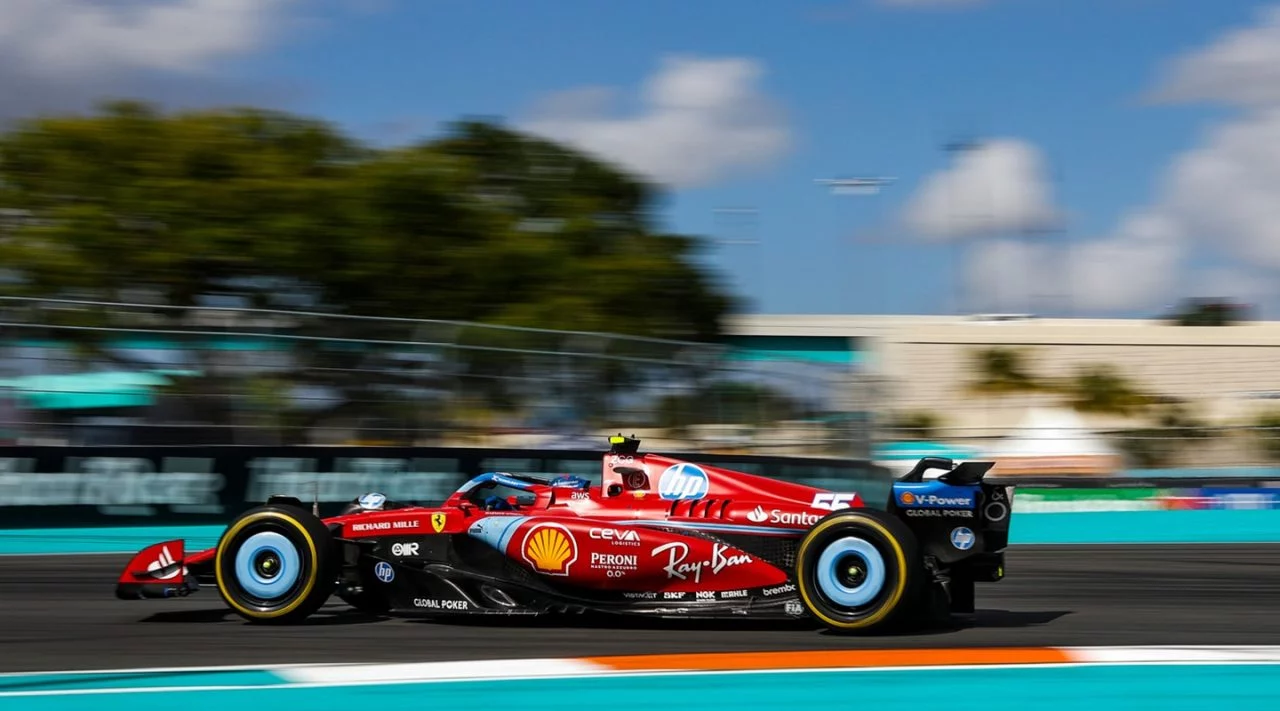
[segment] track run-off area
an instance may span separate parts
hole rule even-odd
[[[1280,646],[1280,615],[1280,543],[1217,544],[1019,545],[1010,549],[1005,581],[979,586],[978,612],[947,628],[887,636],[849,637],[805,626],[575,619],[429,621],[369,618],[333,605],[305,624],[286,628],[250,626],[228,612],[215,591],[206,589],[187,599],[121,602],[112,596],[113,583],[128,555],[14,555],[0,558],[0,708],[100,708],[158,702],[196,709],[285,703],[311,709],[403,703],[449,705],[492,703],[495,694],[518,699],[522,708],[596,708],[791,708],[842,701],[881,708],[914,708],[929,701],[957,708],[1077,708],[1085,702],[1113,707],[1208,708],[1280,699]]]

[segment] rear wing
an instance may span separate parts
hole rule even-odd
[[[975,485],[981,483],[985,475],[995,466],[996,462],[992,461],[966,461],[957,465],[950,458],[934,457],[926,457],[919,460],[915,466],[906,474],[897,481],[907,483],[918,483],[923,481],[924,473],[931,469],[943,469],[948,471],[937,478],[945,483],[953,485]]]

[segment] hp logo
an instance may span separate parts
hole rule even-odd
[[[707,474],[699,467],[693,464],[685,463],[680,463],[667,468],[661,475],[658,485],[658,491],[663,500],[697,500],[706,496],[709,489],[709,480]]]
[[[950,538],[952,545],[957,549],[963,551],[968,550],[973,547],[975,540],[975,536],[971,529],[964,527],[954,528],[951,533]]]
[[[395,576],[393,568],[389,563],[383,561],[377,563],[375,567],[375,576],[384,583],[391,583]]]

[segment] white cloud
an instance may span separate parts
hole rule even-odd
[[[782,156],[791,144],[791,133],[781,109],[758,87],[763,70],[757,62],[742,58],[705,59],[692,57],[666,57],[657,73],[646,81],[640,97],[643,108],[630,115],[610,114],[607,109],[613,91],[599,88],[578,89],[559,94],[544,102],[523,128],[554,140],[562,141],[607,158],[658,181],[678,187],[702,186],[741,170],[763,166]]]
[[[94,0],[5,0],[5,8],[0,14],[0,43],[10,61],[22,62],[29,72],[45,75],[60,75],[70,72],[102,73],[120,69],[144,69],[187,72],[202,69],[210,62],[257,48],[266,38],[276,11],[295,0],[136,0],[101,3]]]
[[[1250,270],[1222,267],[1207,270],[1196,277],[1189,295],[1194,297],[1227,298],[1250,304],[1272,303],[1278,293],[1274,279],[1266,277]]]
[[[1043,158],[1034,146],[1024,141],[1012,139],[1000,139],[987,142],[960,154],[954,165],[927,178],[909,200],[903,215],[907,228],[918,235],[935,239],[951,239],[1023,232],[1053,225],[1059,217],[1053,203],[1051,187],[1046,177]]]
[[[1177,267],[1184,253],[1185,243],[1177,227],[1159,215],[1137,214],[1129,217],[1113,235],[1068,245],[1049,244],[1036,240],[1016,241],[1008,239],[979,243],[966,264],[965,279],[971,308],[982,311],[1035,311],[1048,300],[1059,305],[1064,298],[1072,309],[1084,311],[1114,311],[1158,305],[1178,280]]]
[[[1224,296],[1256,301],[1276,296],[1268,278],[1252,269],[1280,271],[1280,116],[1280,6],[1261,13],[1258,25],[1233,31],[1176,61],[1154,95],[1166,101],[1215,101],[1243,108],[1241,114],[1211,129],[1198,146],[1174,158],[1164,172],[1151,203],[1135,210],[1109,235],[1081,242],[1070,248],[998,242],[978,246],[966,275],[973,299],[985,305],[996,299],[1023,309],[1034,295],[1065,294],[1078,309],[1103,311],[1144,308],[1187,296]],[[1230,267],[1199,271],[1186,261],[1196,243],[1250,266],[1250,270]]]
[[[1189,101],[1211,101],[1244,106],[1267,106],[1280,104],[1280,6],[1268,8],[1259,13],[1258,25],[1232,31],[1206,47],[1177,59],[1166,68],[1163,80],[1150,97],[1158,101],[1178,102]]]
[[[173,107],[232,102],[279,104],[297,93],[297,86],[267,86],[271,80],[223,77],[216,70],[221,61],[241,57],[265,48],[285,30],[297,30],[296,24],[307,20],[299,14],[309,5],[301,0],[0,0],[0,98],[0,120],[36,113],[78,111],[103,98],[133,97],[163,102]],[[340,0],[338,9],[355,9],[357,0]]]
[[[1269,269],[1280,269],[1280,108],[1257,112],[1226,123],[1215,129],[1203,145],[1181,156],[1169,172],[1165,197],[1161,208],[1198,238],[1212,246],[1224,248],[1240,259]]]

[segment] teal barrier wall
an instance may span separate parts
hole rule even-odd
[[[1011,545],[1280,543],[1280,510],[1192,510],[1188,511],[1116,511],[1014,514],[1011,530]],[[152,543],[174,539],[185,539],[188,552],[213,547],[222,531],[221,525],[187,526],[0,530],[0,555],[31,555],[132,553]]]

